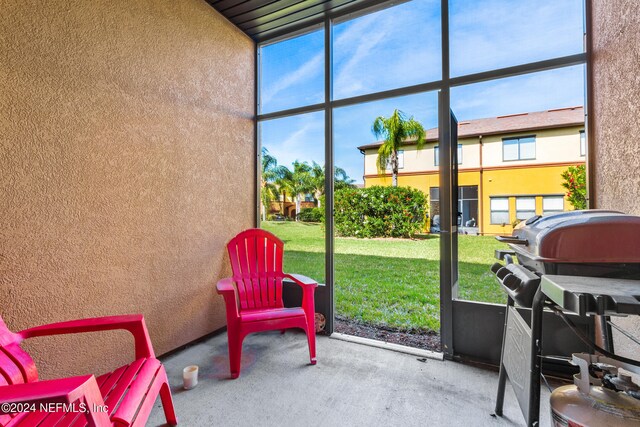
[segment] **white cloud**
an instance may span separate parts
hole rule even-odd
[[[460,120],[465,120],[528,112],[540,111],[550,109],[582,105],[584,101],[584,66],[574,66],[568,68],[558,69],[454,88],[451,93],[452,107]]]
[[[439,22],[437,2],[414,1],[359,18],[336,26],[335,31],[337,35],[334,45],[334,94],[336,98],[342,98],[420,83],[438,79],[440,75],[440,49]]]
[[[322,73],[324,61],[324,52],[322,52],[313,56],[299,67],[281,77],[277,80],[268,84],[262,92],[262,102],[266,104],[270,103],[275,97],[291,87],[304,82],[312,80],[317,75]]]
[[[577,53],[582,50],[582,0],[540,0],[533,2],[526,0],[488,0],[471,2],[458,0],[452,0],[451,5],[451,67],[452,75],[461,75]]]
[[[262,143],[277,160],[279,164],[284,165],[290,168],[294,161],[301,161],[324,163],[324,125],[323,114],[313,113],[300,116],[264,122],[261,129]]]

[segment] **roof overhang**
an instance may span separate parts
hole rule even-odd
[[[287,0],[206,0],[210,5],[256,42],[262,42],[295,34],[321,24],[328,18],[335,18],[364,11],[370,9],[379,9],[408,1],[404,0]]]

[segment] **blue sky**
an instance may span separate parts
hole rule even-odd
[[[583,0],[450,0],[451,56],[451,74],[456,76],[582,52],[583,48]],[[333,47],[334,100],[440,79],[440,0],[415,0],[404,4],[337,24],[334,28]],[[460,120],[470,119],[580,105],[584,103],[584,66],[576,66],[452,89],[452,108]],[[324,92],[324,33],[321,30],[261,48],[261,113],[270,112],[323,102]],[[371,132],[371,123],[378,115],[389,116],[396,107],[420,120],[427,129],[437,125],[437,93],[431,92],[340,108],[334,111],[334,161],[358,182],[362,182],[363,157],[355,147],[376,141]],[[261,122],[260,129],[262,143],[282,164],[289,165],[295,160],[324,163],[324,113],[318,112],[299,116]]]

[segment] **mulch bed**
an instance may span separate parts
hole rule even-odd
[[[416,348],[441,352],[441,343],[439,334],[434,332],[405,331],[395,328],[384,326],[374,326],[362,323],[340,316],[335,316],[334,328],[335,332],[397,344],[403,345]]]

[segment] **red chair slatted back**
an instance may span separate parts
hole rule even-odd
[[[9,330],[0,316],[0,386],[4,385],[25,383],[37,381],[38,377],[37,371],[34,363],[30,356],[19,346],[20,337]]]
[[[240,310],[275,308],[283,308],[282,297],[283,259],[283,251],[284,243],[273,234],[261,229],[250,229],[240,233],[230,241],[227,247],[231,262],[233,273],[233,278],[238,291]]]

